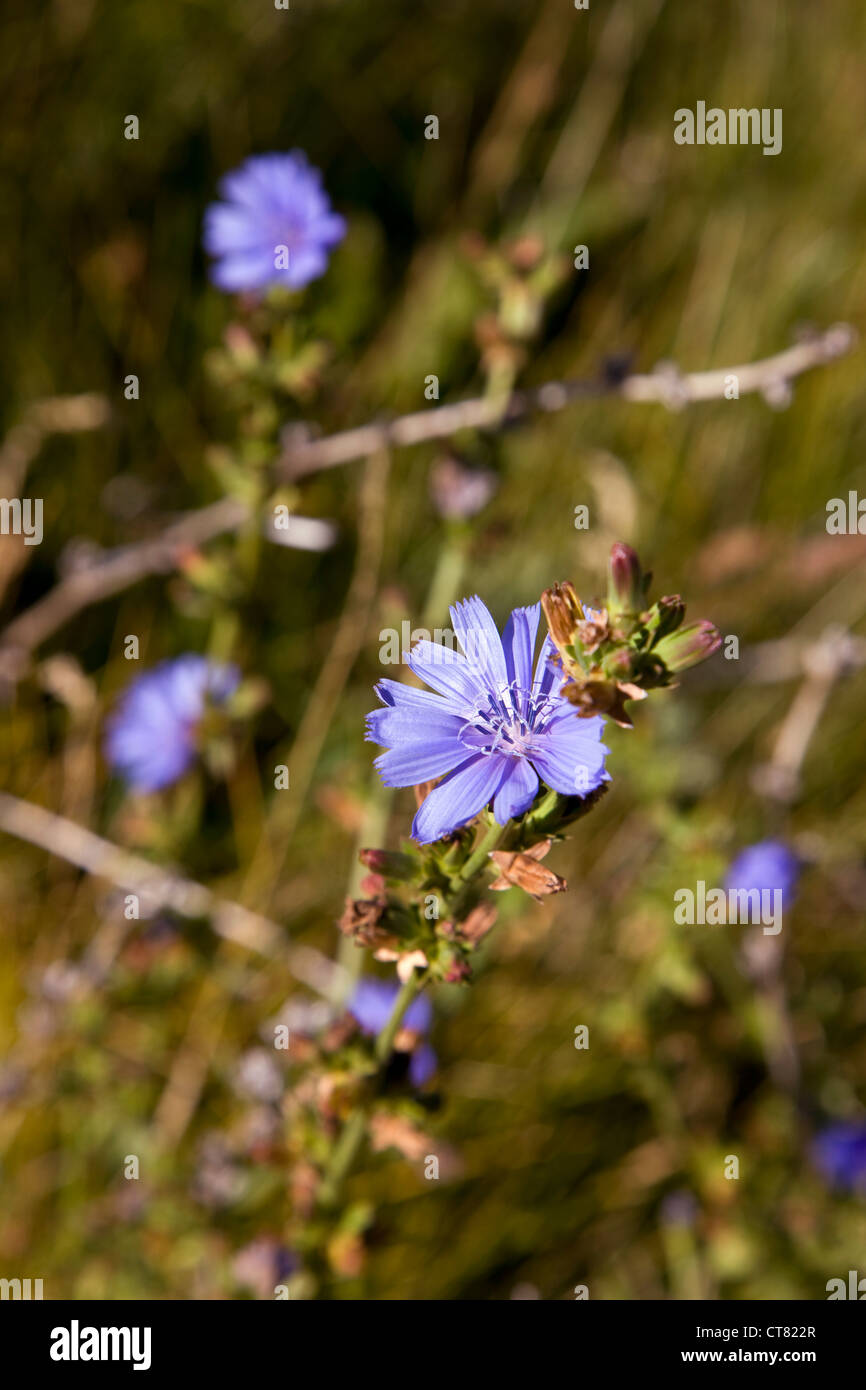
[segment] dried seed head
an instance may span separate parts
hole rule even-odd
[[[569,581],[555,584],[542,595],[541,602],[552,640],[559,650],[572,644],[578,623],[584,620],[583,608],[573,586]]]
[[[493,891],[504,891],[513,886],[519,887],[539,902],[542,897],[563,891],[568,887],[565,880],[538,862],[549,850],[552,841],[546,839],[525,852],[493,851],[490,856],[500,876],[490,886]]]

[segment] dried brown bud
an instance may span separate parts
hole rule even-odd
[[[537,901],[548,895],[563,891],[568,887],[565,880],[539,863],[549,850],[552,842],[546,839],[524,852],[494,851],[489,854],[499,874],[499,878],[490,885],[493,891],[504,891],[513,886],[520,887]]]
[[[495,923],[498,915],[496,908],[490,902],[484,902],[475,907],[459,926],[459,936],[474,946],[491,930]]]
[[[610,680],[600,677],[592,677],[582,681],[573,681],[563,686],[562,693],[576,708],[578,717],[585,718],[601,715],[609,718],[623,727],[633,727],[632,720],[625,708],[625,699],[645,699],[647,693],[631,682]]]
[[[382,924],[387,908],[387,902],[384,897],[379,896],[369,899],[357,899],[347,898],[343,914],[338,922],[339,929],[345,936],[354,938],[357,945],[362,946],[382,948],[397,948],[400,944],[398,939]]]
[[[552,640],[559,650],[573,643],[576,626],[584,620],[583,608],[573,586],[568,580],[554,585],[543,593],[541,602]]]
[[[601,614],[595,618],[587,619],[578,623],[575,630],[575,635],[585,653],[592,654],[604,642],[610,639],[611,632],[608,617],[606,610],[602,610]]]
[[[346,897],[344,911],[338,923],[339,928],[343,934],[350,936],[356,934],[359,928],[377,925],[384,913],[386,905],[384,898],[378,897],[370,899],[354,899]]]

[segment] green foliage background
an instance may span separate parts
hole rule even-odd
[[[0,376],[6,429],[39,397],[99,391],[112,403],[108,428],[51,438],[30,466],[24,495],[45,498],[45,543],[20,557],[1,541],[4,620],[49,590],[71,543],[123,546],[220,494],[208,450],[231,439],[230,412],[204,367],[233,309],[207,282],[199,226],[219,176],[252,153],[301,147],[319,168],[350,233],[302,304],[308,331],[333,343],[320,391],[295,411],[328,431],[423,405],[424,376],[438,373],[444,401],[481,389],[473,324],[489,304],[462,246],[467,231],[500,243],[532,231],[556,251],[587,243],[591,262],[555,295],[521,382],[595,373],[605,356],[629,352],[640,370],[668,358],[691,370],[746,362],[784,348],[802,323],[863,322],[866,297],[866,88],[861,80],[866,14],[858,0],[748,0],[709,4],[614,0],[578,13],[567,0],[412,3],[294,0],[286,13],[261,0],[59,0],[7,6],[0,57],[4,111],[0,177]],[[865,539],[825,535],[826,500],[865,486],[862,353],[801,378],[785,411],[752,396],[674,411],[608,399],[574,407],[490,439],[460,439],[466,457],[498,470],[501,488],[467,539],[461,592],[482,594],[499,620],[559,577],[597,594],[610,541],[634,542],[658,584],[741,639],[740,663],[721,660],[637,711],[635,732],[610,729],[612,792],[551,859],[571,891],[539,907],[511,892],[474,987],[441,991],[435,1035],[443,1100],[430,1129],[462,1154],[460,1175],[433,1185],[392,1151],[369,1162],[350,1190],[378,1207],[365,1276],[342,1282],[338,1296],[425,1299],[567,1298],[584,1282],[593,1298],[823,1298],[826,1280],[865,1266],[863,1199],[829,1193],[806,1157],[816,1117],[860,1116],[866,1103],[862,672],[837,685],[810,745],[790,820],[762,795],[758,778],[798,682],[758,680],[753,645],[793,633],[809,642],[834,623],[863,632]],[[160,575],[80,614],[52,638],[2,714],[2,787],[183,870],[279,921],[293,938],[332,953],[373,751],[361,741],[384,626],[421,615],[444,535],[427,493],[432,447],[395,452],[385,488],[383,547],[354,659],[330,718],[308,703],[336,635],[356,560],[361,463],[305,482],[300,510],[339,521],[340,545],[323,556],[223,539],[208,547],[226,603],[203,602],[188,578]],[[233,1255],[257,1234],[280,1235],[286,1195],[278,1141],[257,1139],[261,1108],[237,1092],[236,1065],[297,988],[285,968],[218,943],[204,925],[119,936],[119,896],[41,851],[0,838],[2,1072],[0,1275],[44,1277],[47,1298],[240,1297]],[[160,807],[119,798],[100,756],[102,718],[129,675],[122,637],[140,635],[143,666],[183,651],[224,648],[271,687],[225,787],[190,778]],[[785,920],[781,995],[762,993],[742,969],[741,928],[674,928],[673,891],[720,874],[741,844],[775,832],[791,836],[808,861],[797,906]],[[676,147],[672,112],[696,103],[783,108],[784,149]],[[292,835],[282,836],[270,769],[302,730],[296,758],[318,753]],[[109,963],[98,988],[65,996],[56,963],[79,960],[96,941]],[[225,1149],[232,1169],[228,1200],[206,1200],[201,1171]],[[800,1063],[800,1096],[780,1082],[774,1061],[790,1027]],[[691,1227],[665,1220],[664,1196],[688,1189],[697,1200]],[[406,832],[412,797],[397,799],[389,839]],[[123,1180],[126,1154],[141,1155],[142,1181]],[[57,655],[79,698],[58,695]],[[123,400],[125,374],[140,376],[141,400]],[[578,503],[591,506],[588,534],[571,524]],[[126,114],[139,115],[140,140],[122,138]],[[426,114],[439,115],[440,140],[422,138]],[[727,1154],[740,1157],[740,1180],[724,1180]],[[572,1046],[578,1023],[590,1027],[589,1051]]]

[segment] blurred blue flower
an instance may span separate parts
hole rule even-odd
[[[296,1254],[273,1237],[265,1235],[255,1238],[236,1253],[232,1262],[232,1272],[237,1283],[253,1292],[261,1299],[273,1298],[276,1286],[285,1283],[300,1267],[300,1262]]]
[[[788,906],[793,898],[800,871],[799,861],[794,853],[781,841],[765,840],[757,843],[742,850],[731,863],[725,882],[725,890],[781,890],[783,905]]]
[[[108,763],[137,791],[150,792],[168,786],[183,775],[195,760],[197,731],[208,702],[219,704],[225,701],[239,685],[240,675],[235,666],[216,664],[197,654],[188,654],[164,662],[139,676],[128,687],[107,724],[105,750]]]
[[[302,151],[253,156],[221,180],[218,188],[224,201],[212,204],[205,213],[203,247],[215,259],[210,278],[220,288],[229,292],[263,290],[274,284],[299,289],[324,273],[331,249],[346,235],[346,221],[333,211],[318,170],[309,165]]]
[[[693,1227],[696,1221],[699,1210],[697,1200],[692,1192],[686,1189],[678,1189],[666,1194],[661,1203],[660,1210],[660,1218],[665,1225],[672,1226]]]
[[[367,738],[389,749],[375,760],[385,786],[404,787],[441,777],[445,779],[429,793],[415,816],[411,834],[421,845],[439,840],[470,820],[492,800],[495,820],[501,825],[529,809],[539,788],[539,779],[564,795],[585,795],[609,778],[603,766],[607,748],[599,742],[604,720],[598,717],[578,718],[572,705],[559,693],[565,677],[551,661],[556,649],[546,636],[533,672],[533,657],[541,605],[513,610],[501,639],[489,611],[477,596],[451,608],[451,619],[464,653],[427,641],[419,641],[408,656],[409,667],[437,693],[418,690],[385,678],[375,688],[385,707],[368,715]]]
[[[812,1155],[817,1167],[831,1184],[852,1189],[866,1189],[866,1121],[837,1122],[823,1130],[813,1142]]]
[[[355,1018],[364,1032],[371,1035],[379,1033],[388,1022],[400,989],[398,983],[366,977],[358,982],[348,1004],[348,1010]],[[409,1069],[409,1076],[413,1086],[420,1087],[435,1073],[438,1064],[435,1052],[427,1043],[421,1043],[412,1050]],[[402,1027],[421,1035],[428,1033],[432,1023],[432,1007],[428,997],[420,994],[409,1005],[403,1017]]]

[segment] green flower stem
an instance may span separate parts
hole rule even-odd
[[[390,1057],[394,1040],[398,1032],[406,1011],[413,1000],[423,986],[426,975],[414,969],[401,989],[395,1001],[390,1018],[377,1037],[373,1053],[380,1065],[384,1065]]]
[[[367,1111],[363,1108],[359,1108],[349,1116],[334,1148],[318,1194],[318,1205],[322,1208],[331,1208],[336,1205],[344,1182],[354,1163],[365,1137],[367,1125]]]
[[[530,843],[542,833],[545,823],[556,820],[562,799],[555,791],[549,791],[530,815],[519,825],[511,820],[503,827],[494,822],[487,827],[478,844],[454,879],[455,894],[448,904],[449,915],[459,920],[463,906],[471,894],[474,880],[480,877],[489,865],[489,853],[499,847],[507,846],[528,829],[531,833]],[[368,1106],[361,1105],[348,1118],[333,1149],[319,1192],[318,1205],[324,1209],[333,1208],[337,1203],[344,1183],[356,1161],[366,1137],[368,1122]],[[373,1055],[378,1063],[380,1076],[390,1058],[395,1040],[407,1010],[426,982],[425,972],[415,970],[403,985],[394,1003],[390,1017],[376,1038]]]
[[[494,850],[505,837],[514,824],[510,820],[505,826],[501,826],[494,822],[483,836],[478,845],[469,857],[457,877],[461,883],[467,883],[479,873],[487,864],[489,853]]]
[[[448,919],[455,922],[461,921],[474,896],[475,883],[490,866],[489,853],[497,848],[505,848],[512,841],[517,831],[516,823],[510,820],[504,827],[494,823],[490,825],[480,842],[452,881],[452,887],[445,899],[445,910]]]
[[[471,532],[467,525],[459,522],[445,522],[443,538],[421,614],[421,625],[429,629],[434,627],[440,616],[455,599],[463,577]],[[358,855],[363,848],[384,843],[395,794],[393,789],[384,787],[378,774],[373,772],[361,825],[357,837],[347,892],[349,897],[356,898],[361,894],[360,884],[368,871],[359,863]],[[364,966],[364,953],[358,950],[349,937],[341,939],[338,949],[338,962],[342,969],[336,976],[337,1003],[342,1003],[351,991],[353,982],[359,978]]]
[[[331,1208],[336,1205],[343,1185],[354,1164],[366,1137],[368,1118],[366,1106],[360,1106],[348,1118],[333,1150],[318,1194],[318,1205],[323,1208]],[[374,1054],[381,1071],[389,1060],[395,1039],[407,1009],[424,985],[425,977],[421,972],[413,971],[397,996],[389,1019],[377,1037],[374,1047]]]
[[[523,823],[523,830],[537,831],[544,827],[548,822],[554,822],[557,818],[561,802],[564,800],[559,793],[551,789],[546,794],[538,805],[526,817]]]
[[[511,820],[503,827],[494,822],[487,827],[478,844],[453,880],[455,893],[448,903],[448,915],[459,921],[464,905],[470,896],[476,879],[489,867],[489,853],[497,848],[511,844],[519,835],[524,838],[529,830],[529,844],[542,837],[546,823],[556,821],[563,799],[555,791],[548,791],[534,811],[519,824]],[[355,1163],[366,1138],[369,1106],[360,1104],[347,1120],[333,1149],[319,1191],[318,1204],[323,1210],[336,1206],[344,1183]],[[390,1058],[395,1040],[407,1010],[426,982],[426,972],[415,970],[401,987],[388,1020],[376,1038],[374,1052],[380,1077]]]

